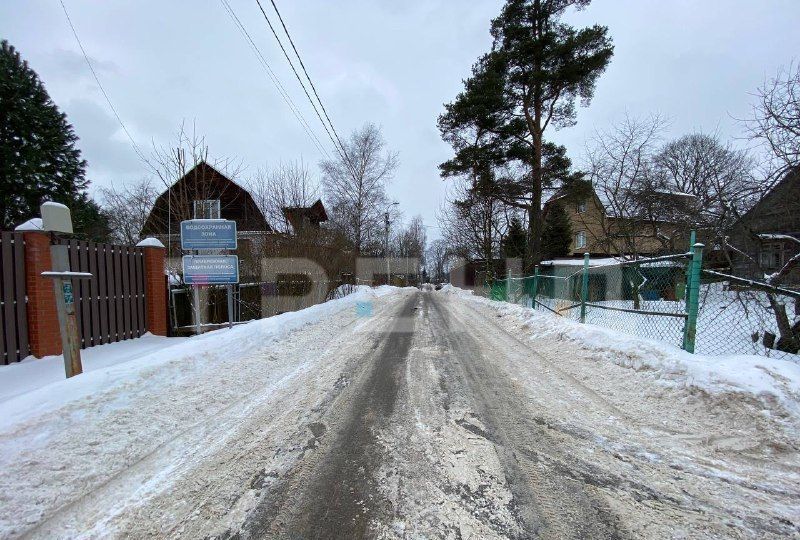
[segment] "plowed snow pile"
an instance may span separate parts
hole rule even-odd
[[[73,534],[86,531],[87,523],[93,523],[95,536],[102,537],[105,521],[169,487],[177,469],[188,468],[195,455],[212,453],[247,415],[281,390],[316,368],[320,356],[307,354],[325,345],[325,337],[336,334],[337,325],[353,323],[352,307],[359,301],[370,300],[392,293],[392,288],[359,287],[354,294],[297,312],[284,314],[228,329],[204,334],[116,364],[114,357],[100,360],[112,367],[102,367],[63,381],[48,383],[49,371],[43,385],[19,376],[15,382],[35,389],[13,397],[13,389],[4,388],[0,394],[12,396],[4,401],[0,427],[0,539],[33,531],[43,537],[64,536],[64,530],[74,526]],[[43,370],[34,364],[0,367],[0,380],[5,372],[30,372],[41,377]],[[303,327],[322,321],[332,325],[306,337]],[[299,351],[275,346],[296,334]],[[92,507],[99,493],[104,498],[102,510]],[[49,522],[59,523],[49,534]]]

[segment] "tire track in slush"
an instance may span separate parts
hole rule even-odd
[[[436,295],[425,295],[431,306],[429,323],[433,328],[434,334],[446,344],[451,367],[457,367],[456,383],[467,387],[472,394],[475,413],[488,430],[487,439],[494,443],[497,454],[506,472],[506,477],[522,525],[530,537],[561,538],[592,538],[615,539],[628,537],[618,519],[602,501],[589,482],[575,480],[548,465],[549,461],[568,463],[577,470],[581,469],[580,464],[570,458],[548,434],[544,428],[531,420],[535,416],[523,406],[524,401],[484,354],[484,350],[476,339],[467,329],[469,325],[456,317],[443,305],[444,300]]]
[[[370,521],[386,511],[372,477],[380,462],[382,451],[375,438],[378,428],[390,419],[394,411],[414,333],[415,313],[419,299],[419,293],[410,296],[395,315],[397,319],[388,332],[375,335],[376,348],[365,353],[361,363],[365,365],[365,372],[350,393],[351,397],[345,404],[346,410],[339,412],[343,420],[333,434],[329,433],[327,443],[317,450],[313,467],[308,475],[299,474],[292,485],[284,485],[282,491],[285,498],[272,523],[248,523],[243,528],[248,537],[311,538],[360,538],[367,535]]]

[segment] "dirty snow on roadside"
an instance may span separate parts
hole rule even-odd
[[[0,537],[15,537],[25,534],[36,537],[70,536],[103,537],[133,532],[159,535],[182,526],[181,512],[199,511],[205,503],[219,506],[218,511],[226,515],[237,498],[224,491],[217,500],[211,491],[202,491],[205,479],[195,474],[209,459],[236,460],[243,456],[224,455],[225,444],[243,431],[268,433],[274,421],[305,398],[309,409],[336,386],[342,363],[325,364],[327,348],[339,344],[335,336],[362,324],[352,307],[359,301],[374,300],[379,310],[382,297],[398,293],[390,288],[371,289],[363,287],[350,296],[306,309],[195,337],[143,355],[129,355],[130,361],[109,364],[70,379],[38,386],[23,376],[31,390],[5,399],[0,425]],[[295,434],[272,438],[273,451],[285,451],[284,462],[298,457],[292,446],[302,447],[309,435],[302,428]],[[247,419],[263,410],[264,425],[254,426]],[[165,506],[154,510],[147,505],[166,493]],[[147,521],[135,522],[137,508],[147,508]],[[11,372],[45,367],[20,365],[2,368]],[[179,481],[187,492],[178,494],[172,491]],[[291,421],[303,428],[300,413]],[[188,491],[186,480],[196,491]]]
[[[6,400],[0,424],[0,537],[262,538],[343,535],[342,530],[377,538],[780,538],[800,536],[800,430],[797,365],[759,357],[705,357],[503,303],[491,302],[449,287],[440,292],[361,287],[354,295],[304,310],[193,338],[68,380],[39,386]]]
[[[800,366],[792,362],[753,356],[714,357],[691,355],[663,343],[621,335],[607,329],[585,325],[526,308],[471,296],[469,292],[448,287],[443,292],[463,326],[498,351],[491,358],[518,384],[548,430],[561,434],[562,443],[573,451],[573,470],[587,464],[588,480],[599,486],[610,508],[623,519],[626,528],[636,537],[800,537]]]

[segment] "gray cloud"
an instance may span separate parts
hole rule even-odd
[[[470,2],[439,0],[277,1],[338,130],[343,135],[369,120],[383,126],[389,145],[400,152],[401,166],[390,192],[408,216],[421,213],[427,224],[435,224],[435,211],[446,188],[435,166],[450,156],[450,149],[439,140],[435,123],[444,103],[455,97],[474,60],[490,46],[489,20],[499,12],[501,0]],[[250,172],[265,163],[302,158],[313,166],[322,157],[286,106],[222,7],[216,2],[186,4],[148,0],[132,3],[65,0],[76,27],[117,110],[140,146],[169,145],[181,121],[195,122],[216,155],[240,158]],[[789,0],[709,0],[701,2],[686,0],[596,0],[587,10],[569,16],[575,25],[606,24],[615,41],[617,52],[606,74],[601,78],[591,108],[580,110],[578,126],[552,134],[579,163],[586,138],[626,113],[643,114],[659,111],[673,120],[669,137],[694,129],[718,130],[723,137],[737,137],[741,131],[733,117],[745,115],[751,103],[750,92],[800,50],[796,21],[800,19],[800,2]],[[0,3],[0,30],[41,75],[53,99],[65,110],[76,127],[89,167],[89,177],[97,184],[146,175],[90,76],[59,5],[49,0],[11,0]],[[232,1],[232,5],[290,95],[322,141],[326,136],[271,36],[254,1]]]

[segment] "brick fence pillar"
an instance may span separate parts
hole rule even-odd
[[[165,279],[165,257],[166,251],[163,245],[157,240],[153,238],[148,238],[140,242],[137,246],[143,248],[144,254],[144,269],[146,304],[146,327],[151,334],[167,336],[167,293]]]
[[[42,272],[52,270],[50,247],[50,237],[48,233],[40,232],[24,232],[28,331],[29,335],[29,342],[32,355],[38,358],[49,355],[58,355],[62,353],[62,348],[53,282],[53,280],[42,276]]]

